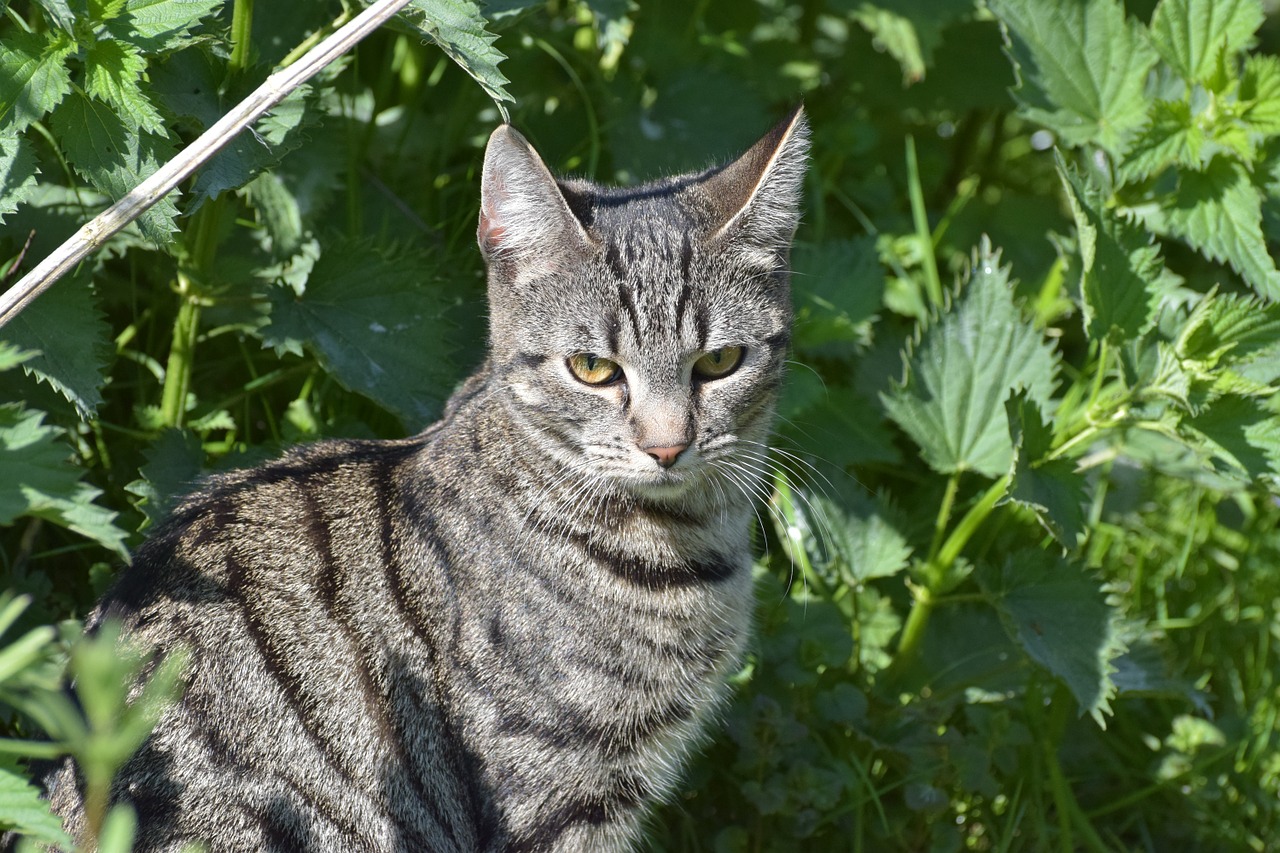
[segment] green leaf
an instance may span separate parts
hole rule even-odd
[[[951,22],[971,12],[967,5],[949,0],[899,0],[895,2],[858,2],[851,17],[870,34],[877,49],[883,49],[900,64],[905,82],[912,83],[924,79],[935,49],[941,44],[943,31]]]
[[[72,840],[63,830],[61,820],[51,813],[48,801],[42,797],[40,790],[26,780],[27,774],[21,770],[11,758],[3,757],[0,761],[0,830],[12,830],[21,835],[51,845],[71,846]]]
[[[1196,441],[1207,448],[1216,458],[1254,478],[1267,474],[1280,473],[1280,416],[1262,401],[1250,397],[1225,395],[1193,417],[1182,420],[1182,428]]]
[[[1221,55],[1233,55],[1245,48],[1264,19],[1263,10],[1257,0],[1162,0],[1153,14],[1150,25],[1151,41],[1158,52],[1181,77],[1192,83],[1207,82],[1216,71]]]
[[[139,471],[141,477],[128,485],[125,490],[141,499],[135,503],[146,515],[149,525],[156,525],[167,516],[178,498],[190,491],[195,485],[203,470],[204,454],[198,437],[186,430],[166,429],[144,452],[146,461]]]
[[[10,524],[17,517],[25,515],[43,518],[92,539],[126,559],[128,554],[123,545],[126,534],[113,524],[117,514],[92,503],[102,491],[80,481],[81,473],[69,460],[70,450],[60,439],[63,430],[43,424],[44,412],[26,409],[20,404],[0,404],[0,525]]]
[[[999,267],[999,257],[985,244],[974,260],[973,269],[960,298],[924,332],[906,360],[906,381],[881,397],[890,416],[918,443],[928,464],[941,474],[974,471],[993,478],[1007,473],[1014,457],[1004,402],[1014,390],[1025,389],[1032,400],[1045,404],[1054,386],[1057,358],[1054,350],[1015,304],[1008,269]]]
[[[255,125],[252,131],[242,131],[208,163],[201,170],[191,190],[195,198],[195,206],[224,192],[242,187],[263,171],[277,165],[285,154],[301,146],[305,140],[305,129],[318,123],[322,114],[314,103],[313,88],[304,85],[295,89]]]
[[[1152,217],[1152,224],[1165,229],[1184,240],[1211,260],[1228,262],[1258,293],[1271,300],[1280,300],[1280,274],[1267,248],[1261,225],[1261,195],[1242,165],[1229,158],[1219,155],[1203,171],[1182,171],[1179,187],[1170,201]]]
[[[850,586],[855,588],[868,579],[892,576],[906,568],[913,552],[905,537],[885,516],[883,509],[870,501],[857,501],[855,506],[842,506],[829,498],[813,495],[808,500],[808,511],[803,513],[809,528],[810,550],[817,564],[831,574],[837,574]]]
[[[224,0],[127,0],[122,15],[110,22],[109,27],[116,37],[126,40],[142,49],[146,53],[155,53],[185,47],[190,43],[187,34],[205,18],[224,5]]]
[[[365,242],[335,243],[328,246],[312,270],[304,293],[296,297],[290,288],[276,287],[270,291],[271,321],[262,334],[268,343],[280,349],[296,349],[299,343],[306,345],[346,388],[369,397],[399,415],[411,427],[421,427],[436,417],[452,377],[446,367],[450,348],[441,316],[443,305],[437,286],[430,277],[431,259],[420,254],[389,254]]]
[[[0,339],[0,372],[13,368],[38,355],[35,351],[25,351]]]
[[[503,102],[514,102],[514,98],[504,88],[509,81],[497,67],[507,57],[492,46],[497,37],[486,30],[486,23],[478,5],[470,0],[410,0],[409,5],[400,13],[399,18],[436,44],[486,91],[506,116]]]
[[[870,323],[881,307],[885,281],[874,237],[826,241],[819,244],[799,243],[792,252],[792,284],[796,315],[793,342],[797,349],[815,348],[832,343],[852,343],[867,340]]]
[[[1246,57],[1238,94],[1239,100],[1245,107],[1239,118],[1250,132],[1266,136],[1280,135],[1280,58],[1268,55],[1253,54]]]
[[[1163,265],[1159,256],[1159,247],[1148,232],[1116,217],[1106,209],[1101,193],[1073,168],[1069,167],[1056,154],[1057,168],[1075,219],[1081,263],[1082,289],[1085,325],[1091,339],[1100,339],[1110,336],[1123,340],[1136,338],[1154,325],[1161,297],[1161,281]]]
[[[32,34],[19,31],[6,34],[4,43],[0,45],[0,129],[6,136],[15,135],[56,107],[71,89],[71,75],[66,60],[76,49],[75,43],[63,33]]]
[[[1206,295],[1195,307],[1182,328],[1175,345],[1180,357],[1216,366],[1222,363],[1238,363],[1276,346],[1280,341],[1280,304],[1265,303],[1255,297],[1229,293],[1219,293],[1215,290]]]
[[[1183,101],[1165,101],[1157,100],[1151,106],[1149,122],[1135,138],[1120,165],[1125,181],[1141,180],[1173,164],[1197,170],[1204,166],[1202,155],[1206,150],[1207,136],[1192,114],[1190,105]]]
[[[100,39],[90,46],[85,55],[85,91],[102,100],[129,121],[145,131],[163,137],[167,135],[165,122],[139,85],[148,63],[136,47],[115,39]]]
[[[1084,712],[1090,713],[1101,727],[1105,727],[1104,715],[1111,713],[1110,700],[1115,694],[1112,661],[1125,650],[1118,634],[1117,615],[1095,580],[1079,565],[1043,551],[1027,550],[1009,556],[1000,572],[979,572],[979,579],[998,612],[1009,635],[1030,658],[1065,683]]]
[[[24,370],[47,383],[74,405],[82,418],[88,419],[94,416],[102,400],[101,391],[114,351],[110,337],[110,330],[89,287],[90,272],[86,269],[50,288],[0,331],[0,337],[24,349],[35,351],[39,354],[24,364]]]
[[[27,201],[36,187],[36,175],[39,171],[30,144],[22,137],[0,138],[0,224],[4,223],[4,217],[15,212],[21,204]]]
[[[1075,461],[1065,458],[1053,459],[1048,457],[1052,447],[1052,430],[1044,420],[1040,407],[1019,393],[1006,402],[1006,407],[1015,456],[1007,499],[1032,510],[1048,531],[1066,548],[1075,548],[1086,530],[1083,504],[1085,497],[1085,479],[1076,472]]]
[[[1005,27],[1008,53],[1018,72],[1019,86],[1013,93],[1022,105],[1022,115],[1053,130],[1066,143],[1074,146],[1095,143],[1114,155],[1119,153],[1127,136],[1144,122],[1146,111],[1145,83],[1147,73],[1158,57],[1143,31],[1135,22],[1126,20],[1123,5],[1117,0],[992,0],[988,4]]]
[[[137,128],[128,126],[112,109],[77,92],[65,99],[52,116],[53,129],[63,145],[68,160],[91,184],[114,200],[119,200],[173,156],[174,150],[169,140],[138,132]],[[148,239],[163,247],[172,244],[177,211],[171,194],[152,207],[138,219],[139,228]]]

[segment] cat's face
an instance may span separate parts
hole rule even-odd
[[[610,190],[579,182],[555,183],[525,141],[507,127],[495,132],[487,157],[480,239],[490,265],[491,362],[504,378],[512,410],[533,440],[570,475],[655,500],[700,494],[710,499],[754,492],[766,469],[764,455],[790,330],[791,310],[786,265],[805,153],[804,124],[798,112],[729,168],[627,190]]]

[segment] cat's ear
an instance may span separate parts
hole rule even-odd
[[[712,207],[712,221],[709,228],[711,240],[732,239],[769,252],[782,252],[789,246],[799,220],[801,196],[809,147],[809,128],[801,107],[797,107],[789,116],[778,124],[738,159],[710,175],[701,186]]]
[[[482,251],[489,260],[509,259],[517,263],[528,262],[540,265],[553,262],[557,255],[571,249],[584,247],[590,242],[581,224],[571,210],[556,181],[537,153],[521,134],[509,125],[503,124],[491,134],[486,150],[482,177],[481,200],[477,238]]]

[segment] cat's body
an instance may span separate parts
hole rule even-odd
[[[452,397],[443,419],[416,438],[393,442],[323,442],[263,467],[214,478],[176,510],[93,617],[122,616],[128,639],[145,647],[190,650],[186,692],[117,780],[115,798],[132,802],[140,818],[138,850],[169,850],[202,838],[215,850],[330,851],[625,850],[634,842],[647,809],[672,790],[685,755],[722,696],[746,638],[751,607],[748,528],[791,320],[785,264],[806,144],[798,112],[728,168],[628,191],[605,191],[580,182],[556,185],[522,137],[505,127],[494,133],[486,158],[480,237],[490,268],[491,339],[487,363]],[[76,833],[84,827],[74,769],[68,762],[52,779],[53,805]]]

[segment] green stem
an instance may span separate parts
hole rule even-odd
[[[250,63],[251,36],[254,0],[234,0],[231,30],[232,51],[228,61],[228,71],[234,73],[244,70]]]
[[[969,510],[957,525],[940,550],[937,560],[938,565],[944,573],[948,571],[968,541],[990,514],[998,503],[1006,494],[1011,481],[1011,476],[1007,474],[995,482]]]
[[[906,141],[906,155],[908,175],[908,186],[914,226],[922,257],[926,289],[931,302],[936,307],[941,306],[943,298],[939,274],[937,269],[932,231],[929,227],[913,137],[908,135]]]
[[[938,554],[949,523],[960,481],[960,472],[956,471],[949,476],[935,522],[935,529],[928,556],[928,562],[933,563]]]
[[[184,273],[179,273],[179,290],[182,299],[174,322],[171,347],[166,367],[161,406],[162,423],[169,427],[180,427],[184,419],[194,360],[194,352],[200,316],[200,305],[192,291],[190,281]]]

